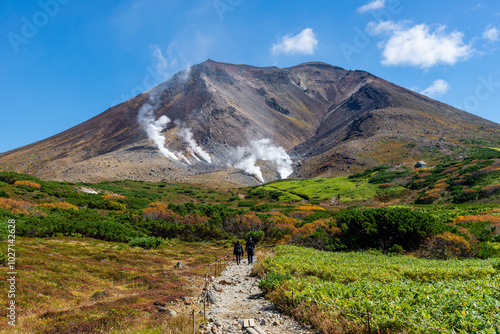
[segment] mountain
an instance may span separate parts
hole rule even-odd
[[[44,179],[93,181],[127,179],[159,181],[185,181],[197,183],[207,182],[228,185],[259,184],[259,171],[266,182],[283,176],[300,177],[333,176],[346,174],[381,164],[413,164],[421,159],[431,164],[446,156],[456,158],[483,147],[500,147],[500,125],[455,108],[389,82],[364,71],[351,71],[320,62],[305,63],[288,68],[260,67],[222,63],[208,60],[175,75],[165,83],[109,109],[89,120],[44,140],[0,154],[0,169],[29,173]]]

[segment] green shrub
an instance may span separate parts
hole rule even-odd
[[[2,189],[0,189],[0,198],[10,198],[10,194],[6,191]]]
[[[1,249],[0,251],[0,266],[6,265],[8,261],[8,257],[6,253],[4,253]]]
[[[265,236],[265,232],[263,231],[252,231],[245,234],[245,239],[249,240],[247,239],[252,236],[252,240],[256,243],[258,243],[264,240]]]
[[[252,207],[256,205],[257,203],[258,202],[250,201],[241,201],[238,203],[238,207]]]
[[[485,259],[498,256],[500,253],[500,243],[490,242],[484,242],[479,245],[477,256],[478,257],[484,259]]]
[[[389,252],[398,254],[402,254],[404,251],[403,247],[400,246],[396,244],[392,246],[389,250]]]
[[[343,231],[342,241],[350,250],[363,249],[377,249],[388,250],[396,244],[400,245],[403,249],[413,251],[417,249],[426,238],[441,232],[445,229],[444,224],[428,213],[408,208],[396,208],[362,209],[354,208],[333,214],[337,224]]]
[[[131,238],[128,244],[132,247],[140,247],[146,249],[151,249],[160,247],[163,243],[163,239],[152,237],[140,237],[136,238]]]

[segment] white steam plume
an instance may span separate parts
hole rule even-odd
[[[153,113],[154,108],[151,104],[147,103],[140,108],[138,115],[138,121],[142,126],[146,132],[148,136],[148,138],[154,141],[161,153],[167,157],[175,160],[179,160],[179,158],[165,147],[165,142],[166,140],[162,133],[170,121],[170,119],[166,116],[162,116],[155,121]]]
[[[260,140],[252,141],[250,146],[246,147],[238,147],[235,153],[235,156],[237,163],[233,166],[243,170],[247,173],[255,176],[259,181],[264,182],[264,181],[260,167],[256,166],[255,164],[257,160],[266,160],[274,162],[278,165],[277,169],[281,179],[288,178],[293,172],[292,161],[284,149],[271,143],[270,139],[262,139]]]
[[[256,161],[256,158],[252,155],[244,158],[235,165],[235,167],[241,169],[247,173],[255,176],[259,181],[263,183],[264,181],[260,167],[255,165]]]
[[[200,158],[209,163],[211,163],[211,158],[209,154],[200,147],[194,139],[193,134],[190,128],[182,128],[178,131],[178,135],[182,137],[184,139],[188,146],[188,150],[195,159],[199,160],[199,158]]]
[[[272,144],[270,139],[263,139],[252,142],[252,149],[257,159],[264,160],[272,161],[276,163],[278,167],[278,173],[280,174],[280,178],[285,179],[293,173],[292,160],[283,148],[276,146]]]

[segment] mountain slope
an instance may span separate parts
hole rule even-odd
[[[256,176],[240,171],[256,160],[266,182],[280,177],[280,164],[289,164],[290,160],[271,157],[281,155],[285,149],[294,161],[293,177],[333,176],[379,164],[392,163],[413,163],[421,158],[434,162],[446,155],[458,156],[481,146],[500,146],[500,125],[483,119],[398,86],[363,71],[350,71],[323,63],[307,63],[288,68],[266,67],[227,64],[208,60],[175,75],[172,79],[64,132],[33,144],[0,154],[0,170],[12,170],[30,173],[45,179],[97,181],[119,179],[160,180],[202,182],[222,182],[235,185],[259,183]],[[170,158],[160,152],[158,145],[163,148],[163,139]],[[256,140],[270,139],[265,145]]]

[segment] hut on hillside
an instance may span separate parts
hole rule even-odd
[[[426,162],[422,161],[418,161],[415,165],[415,168],[427,168],[428,166]]]

